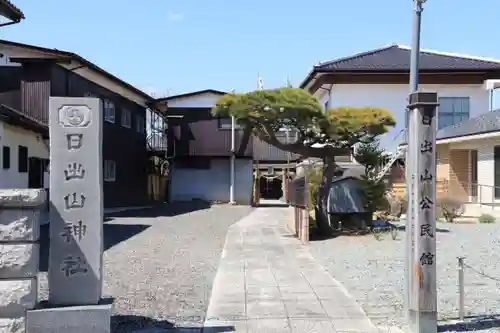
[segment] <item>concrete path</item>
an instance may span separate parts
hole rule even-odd
[[[115,298],[112,322],[112,333],[154,332],[200,333],[206,316],[211,292],[229,227],[254,211],[253,207],[225,205],[211,205],[201,202],[186,202],[164,205],[158,205],[151,209],[126,211],[112,214],[109,221],[104,224],[104,282],[103,295]],[[43,272],[39,276],[39,301],[48,298],[47,271],[49,240],[49,225],[41,227],[41,265]]]
[[[357,303],[348,294],[341,284],[334,279],[315,261],[306,248],[284,228],[287,208],[259,208],[230,227],[212,290],[212,294],[204,326],[204,333],[220,332],[273,333],[289,332],[300,333],[319,332],[323,333],[338,332],[378,332]],[[340,249],[330,249],[335,252]]]

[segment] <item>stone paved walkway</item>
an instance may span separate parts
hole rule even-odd
[[[253,333],[271,333],[292,332],[296,333],[317,332],[325,333],[336,332],[378,332],[357,303],[348,294],[346,290],[315,261],[306,248],[285,229],[284,225],[287,208],[259,208],[232,226],[228,232],[220,264],[215,279],[203,332],[207,333],[227,331]]]

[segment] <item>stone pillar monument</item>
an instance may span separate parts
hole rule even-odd
[[[25,332],[25,321],[26,311],[35,308],[37,301],[37,275],[39,271],[39,238],[41,209],[46,209],[46,192],[42,189],[18,189],[14,190],[0,190],[0,315],[0,332],[14,332],[18,333]]]
[[[49,285],[49,293],[48,308],[32,311],[28,315],[28,326],[35,332],[97,332],[101,333],[110,331],[111,304],[102,301],[103,208],[102,170],[103,166],[102,153],[102,136],[103,118],[100,100],[95,98],[67,98],[51,97],[49,117],[51,170],[50,175],[50,246],[48,279]]]
[[[289,180],[288,178],[289,174],[288,169],[286,169],[283,171],[282,180],[282,184],[283,198],[286,203],[290,202],[289,201],[289,192],[288,194],[289,188]]]
[[[253,193],[254,203],[256,205],[258,205],[260,201],[260,171],[257,164],[254,175]]]
[[[412,157],[407,166],[409,189],[409,213],[407,217],[410,227],[407,231],[408,251],[407,265],[406,269],[408,273],[409,285],[408,295],[409,299],[409,325],[412,333],[437,333],[437,295],[436,272],[436,154],[436,121],[437,93],[411,93],[409,98],[410,122],[410,127],[408,143],[408,154]]]

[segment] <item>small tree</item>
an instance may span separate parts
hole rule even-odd
[[[373,107],[343,107],[329,109],[325,111],[317,99],[303,89],[286,87],[272,90],[260,90],[242,94],[226,94],[217,103],[213,109],[214,113],[224,117],[234,116],[239,124],[243,126],[247,134],[252,133],[265,142],[282,150],[301,155],[306,158],[321,158],[323,162],[323,177],[319,192],[322,210],[326,208],[326,200],[336,168],[334,156],[350,154],[352,145],[361,142],[370,142],[379,135],[387,132],[388,128],[395,125],[395,121],[390,112],[384,109]],[[280,128],[287,128],[297,133],[298,138],[295,142],[285,143],[279,140],[276,134]]]
[[[364,167],[364,173],[360,182],[361,186],[361,192],[364,198],[366,208],[368,212],[374,212],[378,210],[387,208],[386,187],[384,183],[376,179],[377,175],[383,164],[387,159],[384,150],[380,148],[379,140],[374,140],[373,142],[360,144],[355,155],[356,160]]]

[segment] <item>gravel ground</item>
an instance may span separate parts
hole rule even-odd
[[[452,224],[438,223],[437,248],[438,306],[441,331],[454,332],[472,331],[481,332],[500,332],[500,224]],[[345,236],[332,239],[311,242],[309,247],[312,254],[335,278],[341,282],[358,301],[375,324],[383,326],[392,325],[404,328],[405,323],[403,286],[404,272],[404,231],[400,231],[395,242],[388,234],[381,240],[377,240],[373,235],[359,236]],[[452,320],[457,320],[458,315],[457,270],[457,256],[466,256],[465,263],[475,269],[465,268],[465,310],[472,323],[466,328],[452,324]],[[490,318],[480,318],[486,315]]]
[[[113,323],[114,333],[130,332],[141,327],[201,327],[209,301],[213,282],[225,240],[228,227],[252,211],[252,207],[220,205],[178,215],[165,209],[157,209],[135,212],[136,217],[117,217],[105,223],[104,284],[104,295],[115,297]],[[46,273],[40,273],[40,298],[44,300],[47,296]],[[47,252],[43,251],[40,265],[45,266]],[[176,208],[182,213],[183,209]]]

